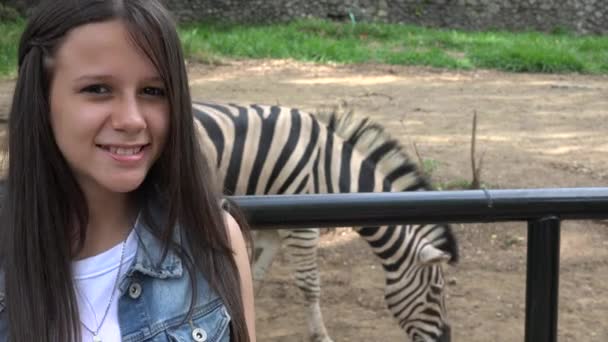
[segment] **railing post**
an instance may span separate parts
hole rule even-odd
[[[560,235],[560,219],[554,216],[550,216],[541,219],[528,221],[527,269],[526,290],[525,342],[557,342],[558,295],[559,279]]]

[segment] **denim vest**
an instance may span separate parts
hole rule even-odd
[[[118,305],[118,316],[123,342],[147,341],[152,342],[183,342],[187,341],[210,342],[230,342],[230,317],[221,299],[211,290],[205,277],[197,272],[197,297],[190,320],[186,320],[190,305],[192,293],[188,270],[182,265],[182,259],[171,250],[162,261],[162,244],[142,222],[135,227],[138,239],[138,249],[134,260],[123,279],[119,284],[120,294]],[[4,291],[4,274],[0,271],[0,342],[8,341],[7,316]],[[177,229],[173,239],[179,243],[181,239]]]

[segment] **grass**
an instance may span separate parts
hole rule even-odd
[[[438,168],[440,164],[440,162],[434,159],[423,159],[422,170],[422,172],[426,175],[432,175]]]
[[[0,77],[5,76],[12,76],[16,74],[17,56],[17,49],[19,38],[25,24],[24,21],[18,20],[19,21],[5,22],[0,20]]]
[[[552,34],[531,32],[515,33],[495,31],[487,32],[470,32],[451,30],[430,29],[406,25],[359,23],[352,22],[340,23],[318,20],[304,20],[287,24],[247,25],[212,23],[197,23],[182,25],[179,30],[186,55],[191,60],[208,63],[215,63],[227,58],[290,58],[302,61],[348,63],[378,63],[426,66],[453,69],[465,69],[482,68],[518,72],[608,74],[608,36],[576,36],[564,30],[557,30]],[[23,21],[0,24],[0,76],[13,75],[16,63],[15,58],[18,35],[23,28]]]
[[[576,36],[560,30],[553,34],[530,32],[519,33],[501,32],[472,32],[432,29],[402,25],[353,23],[339,23],[317,20],[307,20],[288,24],[255,26],[210,24],[191,24],[181,28],[183,40],[190,56],[202,51],[220,58],[284,58],[320,62],[357,63],[364,62],[426,66],[455,69],[486,68],[517,72],[564,73],[573,72],[595,74],[608,73],[608,36]]]

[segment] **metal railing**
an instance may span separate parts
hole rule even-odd
[[[560,189],[485,190],[378,193],[311,195],[237,196],[230,197],[244,211],[253,229],[273,229],[305,227],[360,226],[427,223],[472,223],[510,221],[528,221],[525,333],[525,342],[557,342],[557,325],[559,274],[560,224],[562,220],[608,219],[608,188],[567,188]]]

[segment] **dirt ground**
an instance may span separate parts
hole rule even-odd
[[[414,154],[412,144],[416,144],[421,156],[435,166],[432,177],[439,185],[471,180],[469,149],[472,114],[478,112],[478,150],[484,153],[483,181],[490,188],[523,188],[608,186],[608,76],[510,74],[491,71],[443,71],[420,68],[373,65],[345,66],[326,65],[322,66],[289,61],[238,61],[216,66],[190,65],[190,77],[194,99],[242,103],[278,104],[312,110],[342,103],[352,106],[359,115],[367,115],[380,122]],[[522,341],[524,332],[526,223],[454,225],[460,245],[461,263],[446,270],[449,282],[447,299],[454,341]],[[323,282],[322,308],[329,332],[336,341],[406,341],[405,336],[383,305],[383,271],[367,245],[351,231],[342,229],[323,235],[319,256]],[[563,222],[562,237],[559,320],[559,341],[608,341],[608,225],[605,221]],[[306,313],[301,295],[294,286],[284,257],[279,255],[256,297],[258,341],[306,341]],[[13,82],[0,82],[0,114],[6,114]]]

